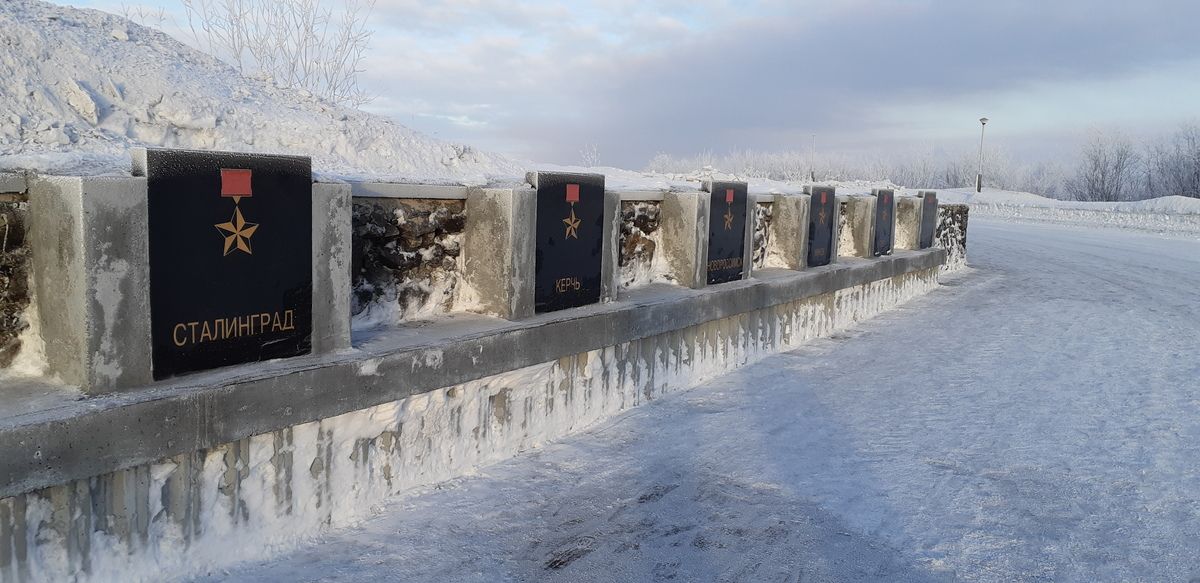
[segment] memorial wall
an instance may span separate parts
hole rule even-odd
[[[606,189],[604,175],[534,172],[521,184],[463,187],[366,183],[314,184],[306,158],[164,150],[135,151],[133,177],[32,177],[0,204],[0,357],[16,355],[24,323],[35,319],[47,369],[31,390],[0,391],[0,581],[105,578],[132,564],[144,572],[203,561],[212,565],[252,556],[230,544],[269,527],[287,543],[361,516],[388,495],[453,477],[595,423],[632,407],[845,327],[933,289],[948,257],[965,258],[966,210],[938,205],[935,193],[908,198],[887,190],[849,198],[820,185],[795,194],[754,193],[744,181],[710,181],[691,190],[621,191]]]

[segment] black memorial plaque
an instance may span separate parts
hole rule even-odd
[[[309,158],[197,151],[147,150],[144,171],[147,178],[152,352],[154,379],[235,364],[308,354],[311,350],[312,289],[311,244],[312,231],[311,166]]]
[[[541,313],[598,303],[601,296],[602,251],[604,240],[603,218],[604,212],[604,176],[589,174],[539,173],[536,197],[536,230],[535,311]]]
[[[831,263],[834,244],[833,234],[834,228],[834,223],[837,219],[835,189],[831,187],[815,187],[811,189],[810,202],[808,252],[808,266],[823,266]]]
[[[938,213],[938,202],[936,192],[924,192],[922,198],[919,244],[919,249],[926,249],[933,246],[937,223]]]
[[[711,186],[707,270],[707,281],[709,285],[739,280],[743,278],[745,245],[746,215],[748,207],[747,184],[742,182],[713,182]]]
[[[875,230],[873,252],[876,257],[893,253],[895,199],[893,189],[880,189],[875,192],[876,199]]]

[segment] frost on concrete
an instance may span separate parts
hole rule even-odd
[[[576,355],[315,422],[307,423],[149,464],[0,501],[0,569],[29,581],[157,581],[217,572],[235,562],[275,555],[327,530],[356,523],[371,514],[376,505],[394,495],[442,482],[594,425],[627,410],[842,329],[937,287],[936,268],[712,321],[692,327]],[[27,541],[20,548],[3,541]]]
[[[622,201],[621,206],[621,216],[619,254],[620,283],[623,288],[637,287],[656,282],[672,281],[662,249],[662,232],[660,221],[660,203],[653,201]]]
[[[465,226],[464,201],[458,200],[356,198],[353,205],[352,269],[353,279],[352,315],[355,328],[367,328],[434,316],[452,311],[460,280],[461,237]]]

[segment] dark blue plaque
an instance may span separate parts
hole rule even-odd
[[[892,254],[894,245],[894,223],[895,201],[894,191],[890,189],[879,189],[875,191],[876,203],[873,255],[877,257]]]
[[[711,186],[707,270],[707,283],[711,285],[743,279],[747,214],[748,206],[747,184],[743,182],[713,182]]]
[[[596,174],[539,173],[537,181],[536,222],[535,312],[542,313],[597,303],[601,297],[601,275],[604,238],[604,176]]]
[[[312,308],[312,184],[310,159],[302,157],[151,149],[134,166],[147,178],[149,264],[153,374],[155,379],[217,367],[306,354],[310,352]]]
[[[919,249],[926,249],[933,246],[936,231],[938,215],[938,202],[936,192],[929,191],[921,194],[922,199],[919,242]]]
[[[810,197],[810,204],[808,242],[808,266],[823,266],[832,263],[834,248],[834,226],[837,219],[835,189],[831,187],[812,187]]]

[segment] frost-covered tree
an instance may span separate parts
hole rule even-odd
[[[1168,196],[1173,195],[1200,198],[1200,126],[1193,124],[1185,124],[1172,136],[1149,144],[1146,149],[1146,167],[1144,187],[1148,196]]]
[[[375,0],[182,0],[190,32],[197,47],[232,64],[245,73],[265,75],[282,87],[303,89],[337,104],[359,106],[370,99],[358,86],[358,77],[372,31],[366,25]]]
[[[1139,180],[1141,157],[1130,140],[1120,133],[1095,131],[1082,148],[1080,161],[1075,174],[1066,183],[1067,190],[1075,200],[1088,201],[1121,201],[1135,198]]]

